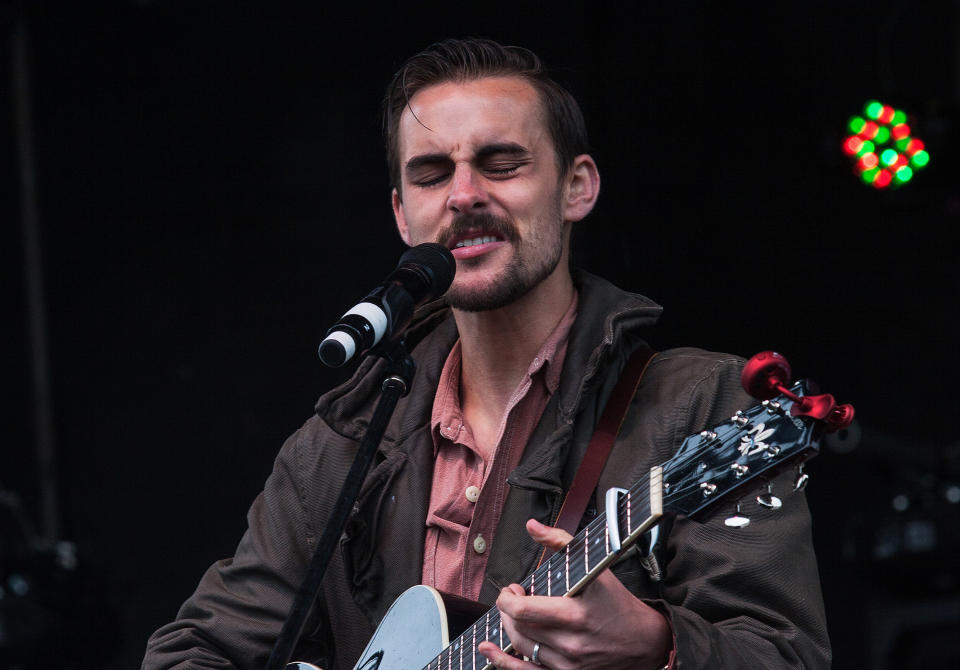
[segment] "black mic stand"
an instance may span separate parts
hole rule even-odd
[[[337,542],[341,535],[386,428],[400,398],[406,395],[415,373],[415,363],[407,351],[401,339],[393,343],[388,343],[382,352],[373,351],[388,361],[387,374],[381,388],[381,396],[362,441],[355,459],[348,473],[335,507],[314,552],[306,574],[266,665],[264,670],[280,670],[288,663],[321,585],[323,577]]]

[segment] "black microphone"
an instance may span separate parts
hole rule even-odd
[[[319,347],[319,356],[323,363],[331,367],[339,367],[358,354],[363,355],[383,340],[390,341],[399,336],[405,330],[417,307],[444,294],[453,281],[456,266],[454,257],[445,246],[434,243],[424,243],[408,249],[400,258],[397,268],[359,303],[344,314],[337,324],[331,327]]]

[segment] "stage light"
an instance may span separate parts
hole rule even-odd
[[[863,183],[870,185],[877,189],[896,188],[910,182],[916,171],[925,167],[929,162],[930,158],[922,141],[911,136],[911,128],[907,123],[908,117],[905,112],[876,100],[870,100],[864,105],[863,114],[852,116],[847,123],[848,135],[844,138],[842,149],[853,160],[854,170]]]

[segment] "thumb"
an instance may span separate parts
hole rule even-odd
[[[528,533],[535,541],[543,546],[556,550],[566,546],[573,537],[564,530],[559,528],[547,526],[533,519],[529,519],[526,524],[526,528]]]

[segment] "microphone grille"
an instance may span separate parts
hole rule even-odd
[[[451,252],[445,246],[435,243],[424,243],[410,248],[401,256],[398,267],[408,264],[413,264],[428,275],[432,289],[431,293],[435,298],[445,293],[452,283],[456,269],[456,262]]]

